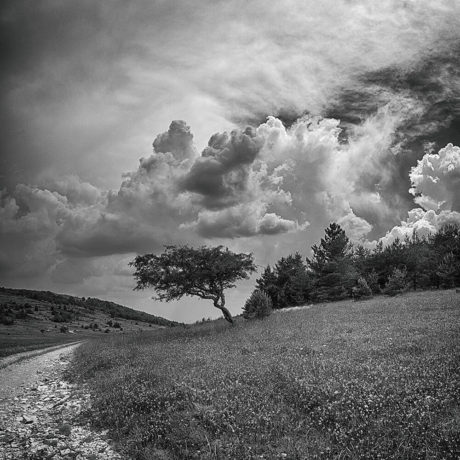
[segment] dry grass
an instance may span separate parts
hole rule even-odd
[[[310,309],[275,314],[262,321],[244,322],[241,318],[233,329],[220,322],[179,330],[112,338],[103,343],[92,342],[79,347],[72,378],[88,382],[94,398],[90,414],[97,426],[109,428],[121,451],[135,459],[176,458],[226,459],[265,458],[350,458],[439,459],[458,458],[460,443],[460,297],[453,291],[413,293],[394,298],[381,297],[361,302],[346,301],[314,306]]]

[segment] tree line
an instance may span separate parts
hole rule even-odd
[[[275,309],[305,304],[307,302],[318,302],[339,300],[352,297],[359,298],[379,293],[394,294],[410,289],[450,288],[460,284],[460,227],[455,225],[446,225],[437,232],[425,238],[420,237],[415,234],[402,240],[397,239],[385,247],[381,241],[373,250],[360,245],[352,245],[344,230],[337,223],[332,223],[325,230],[325,235],[320,242],[312,247],[312,257],[304,259],[299,253],[282,258],[272,267],[267,265],[261,277],[256,280],[256,288],[266,293]]]
[[[410,287],[414,289],[447,288],[460,284],[460,228],[451,224],[426,238],[420,238],[414,232],[413,237],[395,241],[384,247],[381,242],[372,250],[360,245],[353,246],[343,229],[336,223],[332,223],[325,230],[325,235],[317,245],[313,245],[311,258],[303,259],[299,253],[292,254],[277,261],[273,268],[269,264],[256,281],[256,287],[243,308],[243,317],[248,318],[261,317],[269,315],[272,308],[278,309],[313,302],[333,301],[348,298],[366,298],[378,293],[396,294]],[[167,246],[161,255],[149,254],[139,255],[129,264],[135,268],[136,289],[153,288],[157,294],[154,298],[167,302],[180,299],[184,296],[195,296],[212,301],[215,308],[219,309],[227,321],[233,324],[233,317],[226,306],[224,290],[235,287],[235,282],[248,278],[256,269],[252,254],[234,253],[221,246],[196,248],[185,246]]]

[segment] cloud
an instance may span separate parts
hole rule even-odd
[[[460,225],[459,199],[460,187],[460,148],[449,143],[436,154],[426,153],[411,170],[410,175],[412,186],[410,191],[415,197],[414,201],[422,207],[409,210],[407,219],[403,220],[400,225],[395,226],[380,239],[384,244],[391,244],[396,238],[403,239],[411,236],[414,232],[421,237],[425,237],[436,232],[445,225],[450,224]]]
[[[412,184],[410,191],[415,197],[414,201],[425,209],[438,211],[444,209],[460,211],[460,148],[449,143],[445,148],[441,149],[437,154],[425,154],[422,159],[417,162],[417,165],[412,168],[409,176]]]
[[[189,126],[182,120],[176,120],[171,122],[168,131],[157,136],[153,143],[153,148],[156,153],[170,153],[178,160],[184,160],[196,156],[196,150],[193,141],[193,134],[192,134]]]
[[[198,201],[206,208],[213,209],[225,208],[239,203],[244,195],[251,192],[249,188],[249,170],[260,149],[260,140],[252,128],[248,128],[243,131],[235,130],[229,134],[225,132],[215,134],[210,138],[208,145],[184,177],[182,183],[183,190],[195,193],[198,197]]]
[[[399,225],[394,227],[383,237],[380,240],[385,246],[395,241],[396,239],[403,240],[407,237],[411,238],[414,233],[420,237],[426,237],[431,234],[434,234],[444,226],[450,224],[460,225],[460,213],[453,211],[442,211],[438,214],[433,210],[425,211],[420,208],[415,208],[408,212],[408,218]]]
[[[208,210],[204,210],[199,213],[196,221],[188,223],[182,225],[183,228],[195,230],[200,236],[207,238],[228,238],[249,237],[257,235],[275,235],[290,232],[300,231],[306,228],[309,224],[305,222],[301,225],[296,221],[285,219],[274,213],[266,213],[267,203],[259,202],[251,202],[212,212]]]

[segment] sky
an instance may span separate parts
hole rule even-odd
[[[135,284],[129,263],[137,254],[160,253],[166,244],[221,245],[238,252],[252,252],[260,274],[265,266],[297,251],[307,258],[331,221],[339,222],[353,242],[371,247],[381,240],[385,244],[415,232],[423,236],[447,223],[460,221],[460,3],[455,0],[382,0],[376,3],[362,0],[199,1],[159,0],[120,1],[4,0],[0,7],[1,40],[0,99],[0,285],[104,298],[174,320],[188,322],[220,315],[209,301],[190,298],[166,304],[152,300],[153,291],[133,291]],[[227,294],[227,307],[237,315],[253,288],[257,274]]]

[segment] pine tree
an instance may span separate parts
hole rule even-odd
[[[277,277],[275,272],[271,268],[269,264],[265,269],[261,277],[256,280],[256,286],[259,290],[264,292],[268,295],[272,302],[273,308],[279,308],[278,301],[278,295],[279,289],[277,285]]]
[[[270,297],[264,292],[256,288],[246,302],[243,308],[243,317],[246,319],[263,318],[270,315],[272,311],[272,303]]]
[[[260,278],[256,280],[256,287],[266,293],[271,298],[274,309],[300,305],[306,302],[309,297],[310,285],[310,281],[305,264],[300,253],[281,258],[276,264],[273,270],[268,265]]]
[[[307,300],[309,293],[309,280],[305,264],[304,263],[300,254],[296,253],[295,255],[289,255],[288,257],[280,259],[275,266],[275,270],[277,278],[277,286],[279,290],[278,297],[278,303],[280,308],[291,306],[295,306],[303,304]]]
[[[449,288],[455,287],[459,278],[460,270],[460,260],[455,256],[453,252],[450,252],[443,257],[437,268],[436,272],[440,279],[441,286]]]
[[[307,263],[313,277],[312,298],[317,301],[342,299],[351,295],[352,288],[355,284],[358,277],[352,262],[351,246],[344,230],[337,223],[331,223],[329,227],[325,229],[325,237],[321,239],[320,244],[312,247],[313,255],[312,259],[307,259]]]

